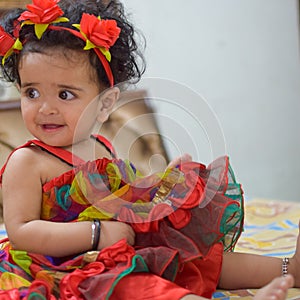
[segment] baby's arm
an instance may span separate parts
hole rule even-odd
[[[47,158],[40,156],[37,149],[25,148],[16,151],[11,157],[7,165],[3,178],[3,196],[4,218],[5,224],[9,238],[14,248],[21,250],[59,257],[83,252],[91,250],[92,228],[92,223],[88,221],[83,222],[63,223],[45,221],[40,219],[41,214],[42,192],[42,182],[50,181],[42,174],[45,168],[43,164]],[[118,222],[102,222],[102,227],[99,245],[99,249],[108,246],[125,237],[130,244],[134,244],[134,233],[132,229],[129,225]]]

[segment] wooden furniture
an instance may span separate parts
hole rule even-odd
[[[31,0],[0,0],[0,9],[5,10],[13,8],[19,8],[17,7],[23,8],[28,4],[32,2]]]
[[[31,3],[33,1],[29,0],[9,0],[3,1],[5,0],[0,0],[0,17],[8,10],[14,8],[25,8],[27,4]]]

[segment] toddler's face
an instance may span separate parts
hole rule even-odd
[[[46,143],[53,146],[65,147],[88,138],[96,121],[97,116],[98,104],[97,98],[100,92],[100,85],[96,83],[96,76],[95,72],[88,62],[88,57],[86,53],[77,52],[68,50],[68,54],[72,56],[66,56],[60,52],[48,54],[34,53],[26,53],[22,58],[19,66],[21,101],[22,114],[26,126],[33,136]],[[76,139],[73,138],[76,131]],[[80,119],[80,126],[78,123]]]

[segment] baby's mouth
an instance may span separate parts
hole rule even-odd
[[[63,127],[63,125],[55,124],[43,124],[41,125],[44,130],[55,130]]]

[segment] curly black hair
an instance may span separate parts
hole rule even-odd
[[[123,4],[117,0],[61,0],[58,4],[64,13],[64,17],[68,18],[70,21],[66,23],[58,23],[53,26],[60,26],[74,29],[73,24],[79,24],[83,13],[91,14],[104,19],[111,19],[116,21],[118,26],[121,30],[120,35],[115,44],[110,48],[111,58],[110,66],[113,74],[115,84],[131,81],[136,82],[140,79],[145,70],[145,61],[142,52],[145,42],[142,34],[136,31],[125,13]],[[41,39],[36,38],[33,25],[26,25],[21,28],[19,38],[23,45],[23,50],[19,53],[15,53],[7,58],[4,66],[1,65],[3,77],[7,81],[20,83],[18,68],[20,59],[25,53],[32,52],[43,53],[50,48],[57,49],[61,48],[79,51],[84,51],[85,42],[72,34],[65,30],[46,30]],[[22,9],[13,9],[3,16],[0,22],[5,31],[13,35],[18,18],[24,10]],[[99,81],[106,86],[109,86],[109,82],[103,67],[95,52],[90,49],[89,56],[91,65],[96,69]]]

